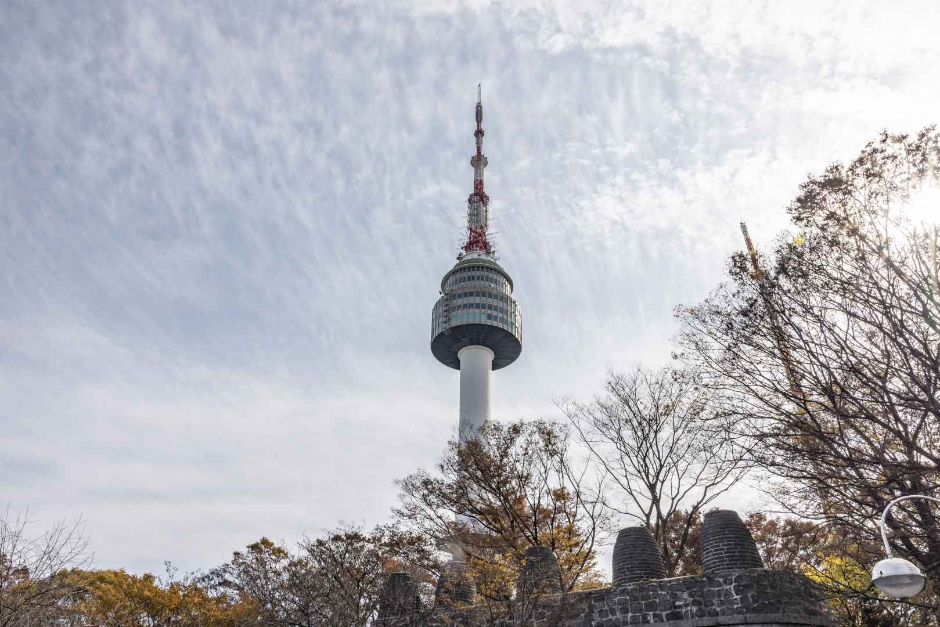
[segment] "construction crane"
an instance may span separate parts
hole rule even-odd
[[[753,268],[752,277],[758,285],[758,290],[765,304],[771,324],[772,334],[792,392],[798,398],[805,402],[806,398],[799,380],[792,357],[786,342],[786,337],[781,326],[775,310],[769,299],[768,288],[765,280],[766,276],[760,265],[757,251],[752,242],[748,232],[746,224],[742,221],[740,225]]]

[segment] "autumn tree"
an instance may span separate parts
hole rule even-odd
[[[308,609],[313,595],[308,569],[304,564],[289,553],[288,549],[264,537],[240,551],[233,552],[231,561],[212,570],[202,578],[203,583],[213,590],[230,595],[234,602],[251,602],[257,604],[262,624],[290,624],[301,625],[309,613]]]
[[[704,385],[696,372],[675,368],[651,370],[638,367],[626,374],[610,373],[605,384],[605,393],[588,403],[565,400],[558,403],[593,459],[601,467],[616,489],[611,491],[605,504],[621,515],[650,529],[662,552],[668,576],[684,574],[683,562],[697,549],[693,530],[705,508],[737,482],[747,471],[742,452],[732,439],[725,437],[726,414],[717,399],[718,393]]]
[[[35,521],[28,511],[14,516],[8,509],[0,517],[0,627],[31,624],[52,624],[62,615],[62,611],[76,591],[75,585],[64,575],[68,569],[85,565],[91,559],[81,521],[71,524],[57,522],[46,533],[34,535],[30,533]]]
[[[318,538],[304,540],[300,545],[300,557],[312,565],[318,590],[316,624],[325,627],[363,627],[370,622],[378,608],[383,587],[389,572],[403,570],[411,572],[419,583],[426,596],[430,595],[432,579],[428,567],[433,563],[432,548],[424,540],[390,525],[380,526],[367,533],[358,527],[345,525]]]
[[[172,568],[168,566],[168,576],[165,580],[152,574],[134,575],[121,570],[73,570],[68,573],[68,579],[79,591],[68,606],[67,619],[63,624],[109,627],[244,627],[258,624],[258,608],[252,600],[234,601],[224,594],[214,594],[192,574],[177,580]]]
[[[935,221],[940,212],[936,204],[940,150],[936,129],[929,128],[914,136],[883,134],[848,165],[837,163],[807,180],[787,210],[798,233],[782,235],[771,254],[760,257],[757,270],[744,252],[732,256],[728,280],[701,304],[677,309],[683,329],[679,339],[684,358],[706,373],[706,383],[730,397],[737,416],[730,435],[751,446],[752,460],[777,480],[774,495],[792,511],[825,524],[853,542],[864,570],[882,556],[875,524],[889,501],[904,494],[934,494],[940,486],[940,305],[936,225],[927,227],[910,219],[912,209]],[[887,519],[893,549],[916,562],[934,583],[940,575],[940,512],[929,501],[903,501]],[[928,623],[927,613],[917,619]]]
[[[815,568],[821,554],[832,550],[835,545],[828,533],[825,526],[811,521],[788,516],[771,516],[761,512],[750,512],[744,521],[757,545],[766,569],[805,574],[808,568]]]
[[[365,627],[374,616],[386,575],[391,569],[414,568],[428,560],[420,541],[391,527],[383,527],[367,532],[356,526],[345,525],[320,537],[302,540],[295,551],[264,538],[233,554],[231,561],[210,571],[201,581],[211,589],[228,595],[233,601],[257,604],[262,624],[308,627]]]
[[[522,421],[509,424],[489,423],[463,444],[451,440],[435,472],[419,471],[399,481],[401,504],[394,512],[401,525],[443,547],[459,552],[476,584],[477,597],[495,619],[510,612],[525,550],[537,546],[549,547],[558,558],[564,591],[598,584],[601,578],[596,568],[596,546],[608,520],[601,504],[601,486],[593,481],[586,467],[575,462],[567,429],[558,424]]]
[[[702,512],[691,513],[685,509],[670,518],[666,525],[666,535],[667,549],[660,551],[676,556],[680,556],[674,568],[674,576],[702,575],[703,567],[699,550],[703,518]]]
[[[874,551],[876,547],[859,547],[855,538],[845,535],[845,530],[822,523],[788,516],[771,516],[758,512],[750,512],[745,521],[761,553],[765,568],[802,574],[810,578],[820,587],[841,627],[892,627],[908,624],[913,614],[909,608],[887,606],[870,595],[869,571],[860,560]]]

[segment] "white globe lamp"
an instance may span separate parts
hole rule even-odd
[[[897,498],[888,503],[881,517],[880,528],[883,542],[886,550],[887,558],[876,563],[872,572],[872,583],[880,590],[891,597],[900,598],[912,597],[920,593],[925,587],[926,577],[915,565],[906,559],[893,557],[891,548],[888,542],[885,521],[890,508],[900,501],[914,499],[924,499],[940,503],[940,499],[922,495],[910,495]]]
[[[900,598],[912,597],[920,593],[925,588],[926,578],[920,570],[910,561],[900,558],[890,558],[879,561],[874,567],[872,573],[872,583],[880,590],[891,597]]]

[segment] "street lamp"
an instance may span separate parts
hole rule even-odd
[[[924,499],[940,503],[940,499],[922,495],[910,495],[897,498],[888,503],[881,517],[880,525],[881,535],[888,557],[875,564],[872,573],[872,583],[883,592],[893,597],[905,598],[915,596],[923,590],[926,582],[926,577],[915,565],[906,559],[893,557],[891,549],[888,542],[885,521],[890,508],[900,501],[914,499]]]

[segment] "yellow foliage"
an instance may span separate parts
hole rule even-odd
[[[822,556],[818,566],[806,566],[805,571],[806,576],[825,587],[840,593],[845,593],[863,591],[869,587],[870,581],[870,576],[867,569],[854,559],[846,555],[827,554]]]
[[[234,602],[224,596],[212,595],[196,582],[191,580],[173,581],[162,586],[153,574],[133,575],[121,570],[73,571],[67,575],[82,591],[78,602],[71,607],[72,612],[91,624],[107,627],[146,627],[171,624],[183,627],[234,627],[245,623],[256,613],[252,603]]]

